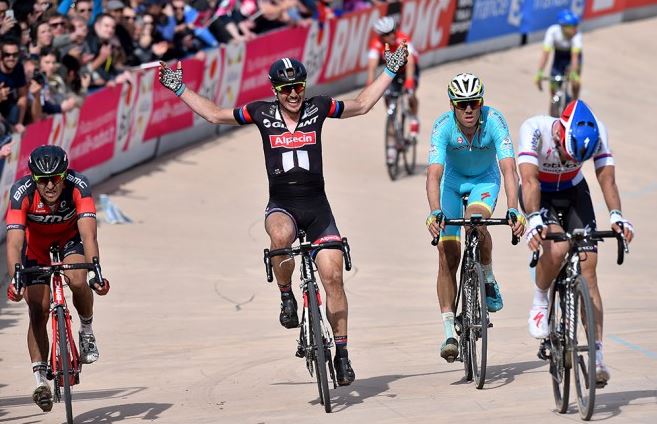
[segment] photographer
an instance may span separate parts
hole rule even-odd
[[[6,126],[17,132],[23,132],[24,128],[23,124],[27,107],[27,86],[24,69],[20,59],[20,52],[18,42],[14,39],[5,39],[0,44],[0,113],[4,119]]]
[[[38,68],[35,69],[29,86],[29,92],[32,97],[31,110],[33,123],[39,120],[45,115],[49,115],[68,112],[72,109],[81,105],[82,99],[75,96],[66,95],[65,82],[61,76],[56,73],[58,59],[54,50],[50,49],[44,49],[39,59]]]

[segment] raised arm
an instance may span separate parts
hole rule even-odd
[[[182,63],[178,61],[175,71],[168,67],[164,62],[160,62],[159,75],[159,80],[161,84],[172,91],[197,114],[209,122],[215,124],[237,125],[238,123],[235,119],[233,113],[233,109],[219,107],[213,102],[190,89],[183,83],[182,72]]]
[[[397,72],[406,64],[408,53],[406,44],[403,40],[395,52],[396,53],[390,53],[388,44],[384,55],[386,64],[384,72],[371,84],[364,88],[355,99],[344,101],[344,111],[341,117],[345,118],[362,115],[368,112],[381,97],[394,78]]]

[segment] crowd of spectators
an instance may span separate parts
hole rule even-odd
[[[250,40],[267,31],[286,26],[306,26],[317,20],[323,23],[345,12],[366,8],[387,0],[76,0],[0,0],[0,157],[11,150],[1,144],[11,133],[24,131],[25,126],[51,114],[65,112],[82,105],[85,94],[103,87],[131,80],[131,69],[151,62],[185,57],[222,44]]]

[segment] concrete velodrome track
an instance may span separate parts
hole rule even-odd
[[[323,134],[327,191],[341,232],[349,238],[355,267],[345,280],[350,306],[350,353],[358,380],[351,386],[331,391],[334,413],[328,416],[318,404],[316,385],[301,360],[294,357],[298,333],[279,326],[277,286],[265,284],[261,249],[267,245],[262,213],[268,194],[259,137],[255,127],[235,131],[226,136],[173,154],[125,173],[95,188],[95,193],[107,193],[136,223],[123,226],[100,225],[99,235],[104,269],[113,289],[106,298],[96,298],[95,329],[101,353],[99,363],[84,367],[81,385],[73,387],[76,423],[144,422],[171,423],[318,423],[555,422],[579,421],[574,403],[566,416],[554,412],[548,367],[536,358],[537,342],[528,336],[526,323],[531,294],[526,245],[510,246],[508,229],[494,229],[496,275],[501,283],[506,307],[491,318],[488,382],[480,392],[464,381],[461,364],[446,364],[437,354],[443,331],[434,288],[438,257],[424,226],[427,209],[424,186],[424,169],[432,121],[448,107],[445,89],[449,77],[464,70],[478,74],[486,84],[486,101],[506,115],[515,139],[522,120],[547,110],[547,96],[531,85],[541,47],[535,45],[451,63],[423,71],[420,88],[422,131],[417,174],[393,183],[386,176],[382,138],[384,110],[380,102],[366,117],[328,121]],[[598,394],[594,421],[657,423],[657,286],[652,266],[657,231],[650,218],[657,204],[654,158],[657,147],[657,89],[654,84],[657,18],[585,33],[583,96],[608,127],[626,216],[634,222],[638,235],[622,268],[615,265],[615,243],[601,246],[599,278],[605,304],[605,353],[613,378]],[[28,318],[25,304],[7,304],[3,284],[0,321],[0,423],[59,423],[65,419],[63,404],[58,404],[45,415],[30,401],[33,382],[25,341]],[[606,210],[590,164],[585,165],[600,223],[607,224]],[[505,213],[505,201],[500,199],[497,215]],[[356,92],[337,97],[353,98]]]

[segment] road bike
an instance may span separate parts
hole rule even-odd
[[[573,370],[579,412],[582,420],[589,421],[594,411],[596,388],[602,388],[606,383],[598,384],[596,380],[596,370],[595,319],[593,305],[585,278],[581,274],[581,261],[585,260],[586,252],[578,253],[578,248],[593,241],[601,241],[605,238],[616,238],[618,242],[617,265],[623,263],[625,253],[629,253],[628,246],[622,233],[611,231],[595,231],[585,228],[570,232],[548,233],[545,239],[557,242],[570,242],[570,247],[565,262],[550,290],[548,309],[549,336],[541,342],[538,353],[539,358],[548,361],[556,407],[559,413],[564,413],[568,410],[570,387],[570,371]],[[529,267],[535,267],[539,259],[538,251],[534,253]]]
[[[559,74],[549,77],[545,77],[542,79],[549,81],[551,89],[554,93],[551,98],[549,112],[552,117],[560,117],[567,104],[572,100],[572,96],[570,86],[570,81],[568,77],[564,75]]]
[[[455,304],[455,309],[458,313],[455,318],[455,330],[459,338],[458,342],[459,354],[455,359],[463,362],[466,381],[474,380],[477,389],[483,388],[485,382],[487,358],[488,328],[494,327],[490,320],[486,299],[486,293],[494,294],[493,287],[486,282],[481,262],[479,244],[482,234],[478,228],[482,226],[508,225],[508,220],[504,218],[485,218],[480,214],[472,214],[469,219],[444,219],[445,225],[466,226],[466,241],[460,271],[460,275]],[[467,207],[468,197],[466,194],[463,198],[463,209]],[[431,244],[435,246],[439,243],[439,236],[433,239]],[[512,236],[512,244],[516,245],[519,240],[516,236]],[[517,216],[511,215],[512,222],[516,222]]]
[[[18,293],[26,285],[23,280],[30,276],[36,277],[28,284],[50,284],[50,309],[52,329],[52,340],[47,371],[47,380],[53,380],[53,401],[58,402],[64,401],[66,409],[66,415],[67,423],[72,424],[73,418],[71,386],[79,384],[81,369],[80,355],[75,343],[71,326],[71,316],[65,299],[64,288],[69,278],[63,272],[68,270],[83,269],[94,272],[95,278],[102,287],[103,279],[98,258],[94,257],[92,263],[83,263],[65,264],[61,262],[60,250],[57,245],[50,247],[51,265],[24,267],[20,264],[15,264],[14,284]]]
[[[400,171],[400,158],[403,162],[403,165],[408,175],[414,174],[417,157],[417,139],[416,135],[411,135],[410,130],[410,120],[411,114],[409,104],[409,94],[403,90],[404,76],[398,76],[384,94],[385,102],[387,106],[387,111],[385,135],[385,149],[387,169],[389,176],[393,181],[398,178]]]
[[[315,276],[316,267],[313,258],[319,250],[328,248],[339,249],[343,252],[346,270],[350,271],[352,266],[349,245],[347,239],[343,237],[341,241],[332,241],[314,244],[305,240],[305,232],[298,231],[299,245],[288,248],[271,250],[264,248],[264,260],[268,282],[273,282],[273,274],[271,258],[278,256],[287,256],[289,260],[293,260],[294,256],[301,256],[301,287],[303,299],[303,308],[296,356],[306,360],[306,366],[311,376],[315,376],[317,383],[320,403],[328,414],[332,411],[329,389],[329,374],[335,390],[337,385],[334,367],[331,358],[331,349],[333,345],[332,332],[326,324],[326,320],[321,307],[322,300]],[[327,374],[327,363],[329,372]]]

